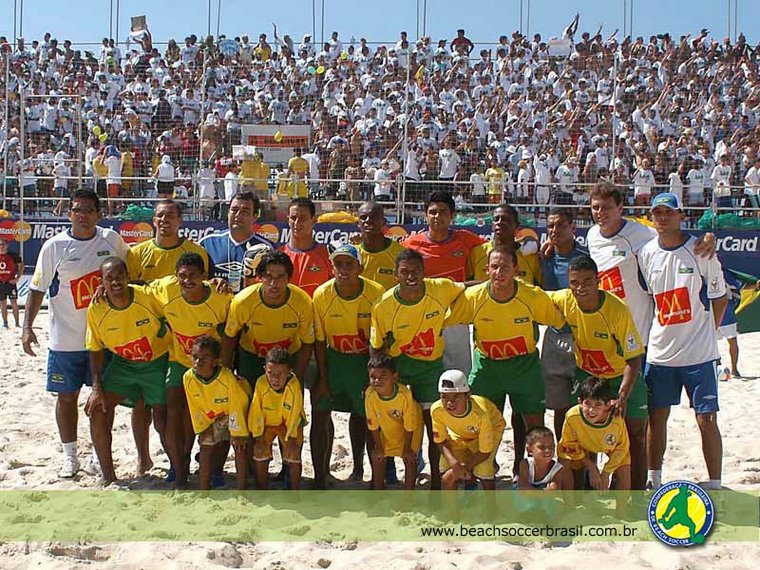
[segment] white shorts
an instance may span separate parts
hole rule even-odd
[[[725,339],[729,339],[738,337],[737,327],[737,323],[731,323],[726,325],[720,326],[716,331],[716,340]]]
[[[444,369],[456,369],[461,371],[468,377],[472,366],[472,352],[470,340],[471,337],[469,325],[457,325],[452,327],[448,327],[443,330],[443,334],[445,341],[445,347],[443,359]]]
[[[540,204],[548,204],[550,200],[550,188],[547,186],[536,186],[536,202]]]

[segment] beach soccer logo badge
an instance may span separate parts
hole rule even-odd
[[[708,494],[699,486],[689,481],[678,480],[667,483],[657,490],[650,500],[648,512],[648,519],[651,530],[662,542],[672,546],[690,546],[704,543],[713,525],[715,516],[714,506]]]

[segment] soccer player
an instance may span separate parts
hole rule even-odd
[[[148,282],[174,274],[178,259],[185,253],[191,252],[200,254],[204,261],[204,273],[208,267],[208,253],[203,247],[185,238],[179,237],[179,230],[182,223],[182,208],[180,204],[170,199],[165,199],[157,202],[153,218],[153,223],[155,230],[155,238],[141,243],[133,247],[129,267],[129,276],[132,281]]]
[[[411,234],[403,243],[404,247],[417,251],[421,254],[425,261],[425,276],[431,278],[447,278],[456,282],[466,283],[468,275],[468,260],[473,249],[483,243],[483,239],[467,230],[455,230],[451,228],[456,211],[455,201],[449,192],[437,191],[431,193],[425,203],[425,215],[428,226],[427,231]],[[444,334],[447,349],[444,355],[444,367],[461,370],[468,374],[472,365],[469,326],[459,325],[445,329]]]
[[[319,286],[333,277],[332,266],[327,248],[324,244],[319,244],[314,240],[313,229],[317,220],[316,207],[313,201],[308,198],[294,198],[290,203],[288,211],[288,222],[291,232],[289,242],[280,248],[291,260],[294,268],[291,280],[293,284],[299,287],[311,297]]]
[[[696,417],[709,477],[706,488],[719,489],[721,485],[722,441],[717,422],[718,399],[715,361],[720,357],[714,332],[720,325],[727,303],[726,286],[719,260],[696,257],[694,249],[696,240],[680,230],[685,215],[676,196],[664,192],[653,199],[651,211],[658,237],[643,247],[641,254],[641,266],[647,285],[655,300],[655,313],[650,334],[645,372],[646,383],[650,392],[649,403],[650,410],[648,442],[649,471],[647,484],[657,489],[661,484],[661,473],[667,438],[667,422],[671,406],[680,403],[681,391],[685,388]]]
[[[166,400],[165,383],[169,343],[168,328],[161,315],[160,304],[140,286],[129,285],[126,262],[116,257],[108,257],[101,265],[101,276],[107,301],[90,305],[87,312],[86,348],[90,351],[93,389],[84,408],[90,419],[91,436],[101,465],[104,484],[108,485],[116,480],[111,447],[111,433],[116,405],[134,406],[140,399],[153,408],[155,425],[165,449],[170,449],[164,439],[166,420]],[[106,351],[113,356],[106,366]]]
[[[371,350],[385,352],[395,359],[402,382],[411,388],[415,400],[421,404],[429,438],[432,442],[432,425],[430,417],[430,406],[438,399],[437,380],[443,370],[444,337],[442,333],[446,314],[450,306],[465,289],[465,284],[441,278],[424,278],[425,268],[423,257],[419,252],[409,249],[401,252],[396,259],[396,273],[399,284],[385,293],[372,312],[372,325],[370,339]],[[440,488],[440,474],[438,470],[438,448],[431,444],[428,449],[431,468],[431,489]]]
[[[362,268],[362,258],[357,247],[349,244],[337,246],[330,255],[335,277],[317,288],[314,295],[315,353],[318,372],[316,381],[311,390],[313,416],[310,438],[315,473],[314,488],[324,488],[332,447],[334,432],[330,411],[350,412],[349,429],[354,464],[351,480],[361,481],[363,477],[363,453],[366,442],[366,423],[363,396],[366,380],[372,308],[383,295],[383,288],[360,275]]]
[[[247,446],[249,435],[247,420],[249,396],[245,389],[249,387],[240,383],[231,370],[220,364],[221,344],[217,338],[209,335],[200,335],[194,342],[191,351],[192,367],[183,374],[183,388],[187,395],[187,402],[194,431],[199,437],[200,449],[200,490],[208,490],[211,486],[212,474],[219,463],[227,457],[230,439],[235,450],[235,458],[238,490],[245,490],[247,475]],[[186,481],[182,481],[178,475],[177,486],[181,488],[186,487]]]
[[[227,219],[228,223],[228,230],[224,232],[207,236],[200,240],[200,245],[208,252],[210,264],[209,276],[213,278],[220,277],[227,281],[232,291],[236,293],[244,288],[243,261],[247,250],[262,244],[274,250],[274,245],[267,239],[254,233],[253,226],[260,212],[260,199],[251,192],[242,192],[234,195],[230,201]]]
[[[2,318],[4,328],[8,328],[8,309],[7,302],[10,301],[11,308],[15,323],[16,328],[20,327],[18,300],[17,283],[23,272],[23,263],[21,259],[17,254],[9,252],[8,247],[8,242],[5,238],[0,238],[0,307]]]
[[[256,381],[248,417],[248,426],[254,441],[254,455],[258,488],[264,490],[268,489],[268,467],[272,457],[272,445],[276,437],[281,445],[283,463],[288,467],[292,490],[299,490],[301,475],[301,452],[304,440],[303,427],[306,423],[303,400],[303,391],[299,379],[293,372],[288,351],[281,347],[274,347],[267,353],[265,372]]]
[[[514,413],[519,414],[525,429],[543,424],[545,405],[544,387],[539,356],[536,346],[536,331],[538,324],[561,327],[565,321],[547,294],[540,289],[517,280],[517,255],[514,250],[503,246],[490,250],[488,258],[488,281],[469,288],[455,301],[445,324],[472,324],[476,346],[472,355],[473,367],[469,375],[470,386],[473,393],[487,398],[503,412],[507,394]],[[513,474],[517,474],[519,464],[524,454],[524,443],[516,441]]]
[[[69,478],[75,476],[80,467],[77,452],[78,397],[82,385],[92,385],[90,357],[85,347],[85,333],[87,326],[87,308],[101,280],[100,263],[105,257],[114,256],[126,259],[130,253],[129,248],[115,231],[97,226],[100,215],[100,202],[96,193],[88,190],[75,190],[70,198],[68,215],[71,222],[70,228],[57,234],[45,242],[40,250],[26,303],[22,339],[23,351],[30,356],[36,356],[32,346],[38,344],[33,325],[42,303],[45,293],[49,291],[50,335],[47,374],[47,390],[56,394],[56,420],[65,456],[59,477]],[[84,469],[92,474],[99,472],[97,457],[94,452],[90,462]],[[149,458],[139,457],[139,471],[149,468]]]
[[[515,251],[517,255],[517,277],[529,285],[541,286],[541,267],[535,240],[528,240],[521,245],[515,241],[515,235],[519,222],[519,216],[517,211],[513,206],[506,204],[500,204],[494,209],[492,217],[492,226],[493,236],[491,241],[483,243],[473,248],[468,261],[468,278],[477,281],[483,281],[488,279],[487,269],[489,252],[496,247],[506,247]]]
[[[221,293],[205,281],[206,273],[204,256],[195,252],[183,253],[176,263],[176,274],[153,282],[148,290],[159,301],[163,315],[172,331],[166,386],[167,406],[167,430],[166,439],[170,446],[171,469],[167,479],[170,483],[176,479],[178,486],[185,486],[187,481],[189,460],[195,437],[183,383],[184,374],[192,365],[192,349],[196,340],[202,336],[208,336],[220,340],[226,322],[232,295],[228,293]]]
[[[624,196],[617,187],[608,183],[601,183],[594,186],[590,195],[592,216],[596,224],[589,229],[587,236],[587,245],[591,256],[597,264],[599,271],[600,287],[625,301],[632,313],[642,344],[647,345],[654,311],[654,304],[641,275],[640,258],[641,249],[657,235],[654,229],[635,220],[622,218]],[[714,255],[716,244],[715,235],[707,233],[698,239],[696,251],[699,256],[708,257]]]
[[[438,385],[440,399],[433,404],[430,410],[433,428],[433,440],[441,449],[440,468],[443,473],[442,480],[444,490],[455,490],[460,482],[467,484],[480,481],[484,490],[495,490],[495,458],[506,423],[501,413],[491,401],[485,398],[471,394],[466,375],[460,370],[446,370],[440,377]]]
[[[599,289],[598,269],[589,255],[573,258],[569,266],[569,289],[549,293],[555,304],[563,315],[573,334],[577,369],[575,386],[571,398],[577,400],[578,389],[585,379],[590,376],[601,378],[610,384],[610,389],[617,394],[614,404],[617,413],[624,416],[630,442],[632,489],[643,490],[645,484],[647,407],[647,394],[641,374],[641,359],[644,349],[627,305],[615,295]]]
[[[380,490],[385,489],[384,466],[388,458],[402,457],[405,465],[404,486],[406,490],[414,490],[417,473],[417,455],[421,447],[424,422],[420,406],[413,398],[410,389],[398,382],[399,376],[393,359],[383,353],[371,356],[368,362],[370,384],[365,393],[365,405],[367,426],[371,434],[369,449],[373,476],[373,489]]]
[[[303,375],[311,355],[314,341],[312,301],[306,293],[289,282],[293,274],[293,264],[283,251],[273,251],[263,255],[256,269],[260,282],[245,289],[234,297],[231,303],[224,332],[222,358],[223,364],[232,368],[234,353],[237,347],[237,372],[252,384],[263,374],[266,355],[274,347],[284,348],[294,359],[294,369],[297,376]]]
[[[361,254],[363,262],[362,276],[379,284],[387,291],[398,283],[395,273],[395,261],[397,256],[404,248],[401,244],[383,234],[383,230],[386,222],[382,205],[374,202],[365,202],[359,207],[358,212],[360,239],[356,245]]]
[[[631,488],[631,456],[629,452],[628,432],[622,418],[614,414],[615,398],[611,390],[610,383],[601,378],[589,377],[581,385],[578,397],[578,404],[568,411],[559,444],[558,458],[566,468],[573,471],[576,490],[583,490],[583,478],[584,470],[588,472],[590,485],[597,490],[609,490],[612,477],[615,477],[615,490],[627,490]],[[593,456],[596,453],[604,453],[609,458],[600,473]]]
[[[549,327],[545,333],[541,351],[541,359],[544,378],[546,407],[554,411],[553,421],[555,436],[561,434],[565,414],[570,406],[572,387],[575,380],[576,363],[573,345],[573,333],[567,325],[561,328]],[[588,253],[575,241],[575,227],[571,211],[559,209],[551,209],[547,217],[548,245],[542,246],[543,255],[541,268],[542,280],[542,288],[547,291],[553,291],[569,288],[568,267],[571,259]]]

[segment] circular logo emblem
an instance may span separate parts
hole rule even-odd
[[[708,494],[699,486],[689,481],[678,480],[667,483],[657,490],[650,500],[648,512],[648,519],[651,530],[662,542],[672,546],[688,546],[704,543],[713,525],[715,516],[714,506]]]

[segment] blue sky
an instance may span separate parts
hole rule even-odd
[[[422,6],[424,0],[325,0],[324,30],[326,40],[332,30],[338,31],[342,39],[365,37],[372,42],[395,42],[402,28],[413,39],[423,20],[415,15],[417,6]],[[427,33],[434,39],[454,37],[456,28],[463,27],[474,42],[495,42],[498,36],[520,28],[520,0],[427,0]],[[41,38],[47,30],[60,40],[68,38],[75,42],[96,41],[108,34],[111,0],[24,0],[23,36],[29,39]],[[667,31],[676,36],[687,33],[697,34],[702,27],[707,27],[720,41],[728,32],[728,2],[724,0],[635,0],[634,5],[633,34],[647,36]],[[255,0],[221,0],[221,31],[231,37],[247,32],[252,38],[262,31],[272,37],[272,22],[276,22],[281,32],[300,39],[303,33],[312,31],[312,2],[300,0],[263,2]],[[130,16],[145,14],[155,41],[165,41],[171,36],[179,40],[192,32],[201,37],[208,29],[208,0],[120,0],[120,36],[124,38],[128,30]],[[540,32],[546,38],[559,34],[577,10],[581,15],[581,30],[593,31],[603,22],[605,34],[623,26],[623,0],[531,0],[529,32]],[[738,0],[739,31],[744,31],[751,43],[760,41],[757,24],[760,19],[760,2],[756,0]],[[0,34],[12,38],[14,0],[0,0]],[[316,41],[321,35],[321,1],[317,0]],[[216,29],[218,0],[212,0],[212,34]],[[527,25],[527,0],[523,0],[523,31]],[[729,0],[732,11],[736,0]],[[19,9],[22,0],[16,0]]]

